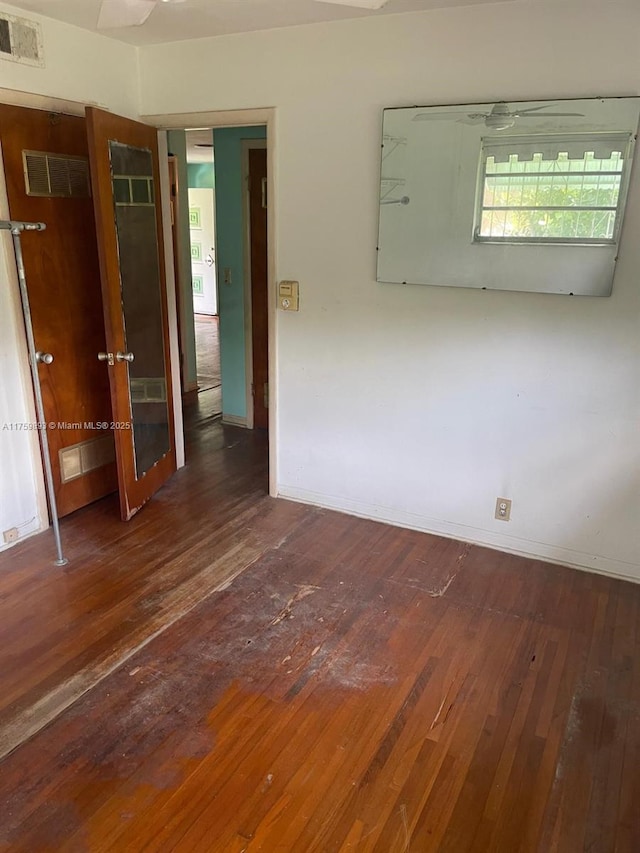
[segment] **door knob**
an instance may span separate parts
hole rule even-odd
[[[49,365],[53,362],[54,358],[53,354],[47,352],[37,351],[35,357],[37,362],[40,363]]]
[[[114,365],[114,357],[113,353],[109,352],[98,352],[97,356],[98,360],[106,362],[110,366]]]
[[[124,352],[118,351],[116,354],[116,360],[119,362],[125,362],[132,363],[134,360],[134,353],[130,352]]]

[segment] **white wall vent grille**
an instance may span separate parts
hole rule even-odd
[[[44,59],[41,26],[36,22],[7,14],[3,12],[0,15],[0,59],[8,60],[36,66],[44,66]]]
[[[87,198],[91,196],[90,185],[89,163],[87,158],[76,156],[24,150],[23,158],[26,193],[30,196],[76,198]]]

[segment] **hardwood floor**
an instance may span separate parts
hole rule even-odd
[[[640,850],[640,664],[639,643],[640,587],[618,581],[266,497],[266,442],[261,435],[222,426],[203,411],[192,421],[190,463],[132,522],[123,526],[109,500],[65,518],[62,529],[72,561],[64,570],[52,566],[50,536],[37,537],[0,557],[0,698],[4,723],[16,743],[49,719],[49,724],[13,750],[0,765],[0,851],[230,851],[341,851],[437,853],[540,851],[607,853]]]
[[[221,387],[220,349],[219,340],[219,316],[195,314],[194,319],[196,347],[197,377],[198,389],[202,391]]]
[[[189,465],[180,471],[146,508],[127,524],[120,523],[115,495],[62,519],[61,527],[68,567],[54,567],[53,535],[50,530],[0,555],[0,756],[45,724],[157,632],[194,606],[205,594],[236,575],[304,517],[307,508],[267,499],[266,437],[219,425],[207,402],[213,391],[200,393],[197,404],[189,408],[191,441],[188,451]]]

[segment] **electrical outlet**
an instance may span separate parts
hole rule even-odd
[[[499,520],[508,521],[510,520],[512,501],[502,497],[498,497],[496,501],[495,518]]]
[[[19,537],[19,531],[17,527],[13,527],[3,532],[3,537],[6,544],[12,543],[17,541]]]

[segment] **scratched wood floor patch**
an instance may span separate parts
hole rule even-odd
[[[640,587],[326,511],[305,509],[304,522],[288,528],[244,571],[171,624],[0,764],[1,851],[202,851],[206,853],[369,851],[384,853],[559,851],[639,851],[640,657],[638,646]]]

